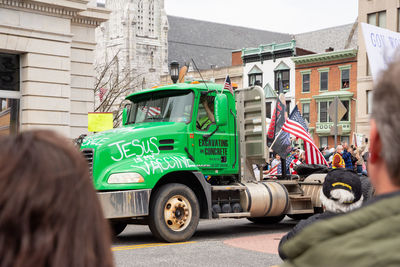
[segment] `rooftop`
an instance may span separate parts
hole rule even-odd
[[[168,59],[169,63],[174,60],[178,61],[180,65],[189,64],[192,58],[199,69],[209,69],[212,67],[226,67],[232,65],[232,51],[239,51],[246,47],[246,53],[252,53],[249,48],[252,48],[254,53],[275,49],[279,49],[278,47],[272,48],[273,43],[277,44],[290,43],[294,38],[296,47],[300,47],[309,51],[321,53],[330,47],[336,50],[342,50],[346,49],[357,48],[357,23],[338,26],[294,35],[283,33],[255,29],[224,24],[205,21],[173,16],[168,16],[169,25],[168,40]]]
[[[297,64],[305,64],[317,62],[323,62],[336,60],[355,57],[357,56],[357,49],[348,49],[346,50],[334,51],[316,54],[307,55],[296,57],[292,57],[293,62]]]
[[[190,63],[192,57],[199,69],[209,69],[211,65],[218,67],[231,66],[232,51],[248,47],[257,47],[261,44],[270,43],[283,43],[292,41],[292,36],[289,34],[273,32],[211,22],[197,20],[172,16],[168,16],[169,26],[168,41],[169,63],[174,60],[178,61],[182,65],[185,63]]]

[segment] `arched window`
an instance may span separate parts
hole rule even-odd
[[[155,1],[151,0],[149,4],[149,36],[154,36],[155,30],[155,24],[154,7],[154,2]]]
[[[144,11],[143,6],[143,0],[139,1],[138,5],[137,22],[137,34],[139,35],[143,35],[144,31],[143,32],[143,28],[144,30],[143,25],[144,27],[143,23],[144,19],[143,15]]]

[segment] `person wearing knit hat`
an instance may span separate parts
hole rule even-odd
[[[332,169],[327,175],[324,182],[320,195],[320,200],[323,205],[325,210],[336,213],[340,213],[347,212],[356,208],[360,207],[363,201],[362,189],[361,182],[359,176],[355,172],[344,169]]]
[[[364,197],[362,194],[362,185],[359,177],[355,172],[342,168],[330,170],[326,177],[320,192],[320,199],[325,212],[321,213],[315,214],[314,215],[305,220],[301,220],[297,225],[281,239],[278,249],[279,255],[282,259],[286,258],[285,254],[282,252],[281,248],[287,241],[291,239],[306,227],[317,221],[328,219],[337,215],[348,212],[357,208],[361,207]]]

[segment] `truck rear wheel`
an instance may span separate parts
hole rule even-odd
[[[123,232],[127,225],[127,223],[121,222],[115,222],[111,221],[110,224],[110,226],[113,236],[117,236],[121,233]]]
[[[157,238],[167,242],[176,242],[188,240],[195,233],[199,220],[199,204],[196,196],[190,188],[182,184],[173,183],[161,186],[152,198],[150,205],[149,223],[149,227],[151,231]]]
[[[271,224],[280,222],[285,216],[285,214],[279,216],[265,217],[252,217],[246,218],[250,221],[254,223],[261,224]]]

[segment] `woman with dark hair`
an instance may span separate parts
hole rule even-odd
[[[14,136],[0,137],[0,267],[17,266],[21,267],[30,266],[40,267],[44,266],[71,267],[113,267],[113,262],[110,245],[110,235],[109,228],[103,217],[102,211],[89,176],[87,163],[70,141],[50,131],[28,131]]]

